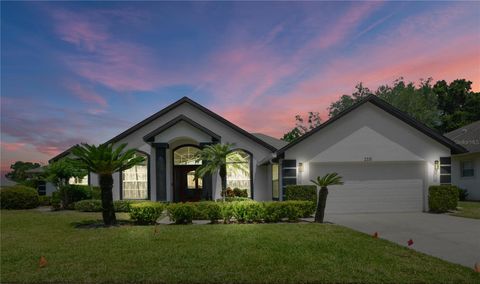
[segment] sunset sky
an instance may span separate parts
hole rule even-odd
[[[380,84],[386,84],[401,76],[410,81],[431,77],[435,80],[471,79],[475,90],[480,90],[480,2],[308,2],[296,3],[250,2],[182,3],[162,2],[100,2],[1,2],[1,168],[3,172],[16,160],[45,162],[54,155],[79,142],[102,143],[181,97],[188,96],[248,131],[264,133],[279,137],[294,126],[294,114],[318,110],[325,121],[328,104],[343,94],[351,94],[356,83],[362,82],[373,90]]]

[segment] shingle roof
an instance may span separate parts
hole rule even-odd
[[[459,128],[455,130],[445,134],[445,136],[454,141],[465,148],[471,153],[476,153],[480,152],[480,120]]]
[[[262,133],[252,133],[253,135],[271,145],[279,149],[287,145],[289,143],[285,141]]]

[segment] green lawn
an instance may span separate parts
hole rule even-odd
[[[98,213],[18,211],[1,211],[1,282],[76,282],[112,282],[121,283],[130,282],[167,283],[191,282],[202,283],[348,283],[480,283],[480,274],[470,269],[443,261],[388,242],[335,225],[305,224],[200,225],[177,226],[173,225],[160,225],[156,234],[154,226],[125,226],[112,228],[76,229],[71,224],[75,222],[100,218]],[[45,256],[49,264],[44,268],[38,269],[39,256]]]
[[[480,219],[480,202],[478,201],[458,201],[458,207],[457,205],[458,211],[455,212],[450,215],[456,216],[470,218],[476,219]]]

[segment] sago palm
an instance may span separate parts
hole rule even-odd
[[[98,146],[83,143],[72,149],[72,152],[76,159],[75,160],[80,167],[94,173],[98,174],[99,178],[99,184],[101,189],[102,209],[102,213],[104,224],[108,226],[116,224],[116,218],[113,203],[113,195],[112,191],[113,185],[113,173],[120,171],[126,170],[145,161],[145,157],[135,156],[136,149],[123,150],[126,148],[127,144],[122,144],[114,149],[112,144],[102,144]]]
[[[232,149],[233,144],[226,143],[228,144],[217,144],[209,145],[202,149],[199,153],[197,160],[202,162],[202,165],[197,168],[196,173],[196,177],[202,177],[206,175],[213,175],[218,172],[220,176],[221,180],[221,184],[222,192],[226,192],[226,180],[227,170],[226,172],[227,157],[230,153]],[[224,196],[225,199],[225,193]]]
[[[311,179],[311,182],[320,187],[320,191],[319,191],[316,211],[315,216],[315,222],[323,223],[324,219],[324,215],[328,193],[328,186],[335,185],[343,185],[342,177],[335,173],[328,173],[322,177],[318,176],[316,181]]]

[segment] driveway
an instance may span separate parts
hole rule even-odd
[[[372,235],[377,231],[380,238],[386,239],[404,246],[407,246],[408,239],[412,239],[414,243],[411,247],[416,250],[451,262],[456,263],[472,268],[476,262],[480,262],[480,220],[457,217],[446,215],[423,213],[373,213],[369,214],[334,214],[326,215],[326,220],[338,224]]]

